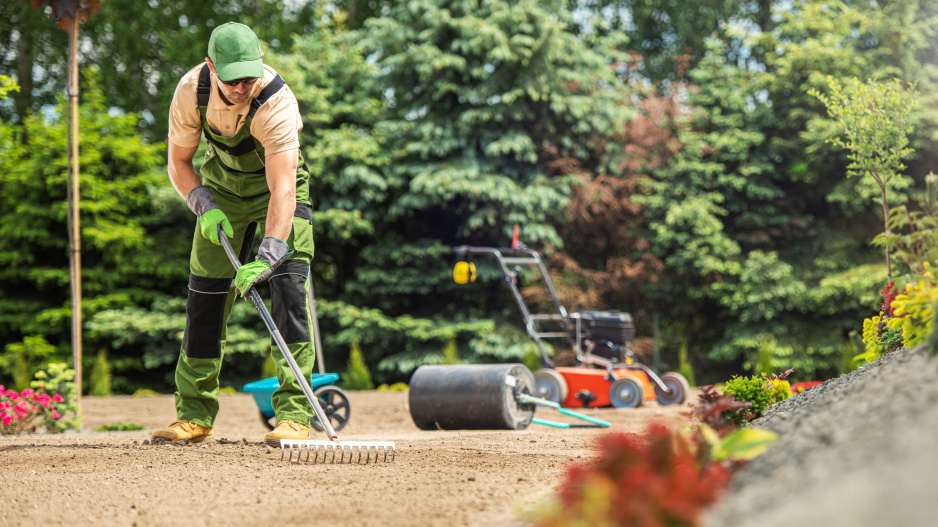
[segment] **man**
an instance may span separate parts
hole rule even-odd
[[[272,316],[302,371],[309,378],[315,356],[310,344],[312,331],[306,292],[306,281],[313,250],[308,174],[299,152],[298,135],[302,125],[295,97],[277,73],[263,63],[258,39],[251,29],[239,23],[225,23],[211,33],[206,62],[190,70],[177,85],[169,113],[168,172],[172,184],[198,219],[192,243],[185,331],[175,375],[177,420],[165,429],[153,432],[154,440],[187,440],[192,443],[211,441],[218,408],[219,373],[225,346],[227,320],[237,295],[244,297],[251,287],[267,279],[270,285]],[[268,444],[279,446],[280,439],[308,439],[311,408],[281,353],[274,351],[280,385],[272,398],[278,426],[264,437]],[[256,259],[235,272],[218,238],[219,225],[244,261],[258,226],[264,235]],[[192,161],[204,133],[208,146],[200,175],[195,170]]]

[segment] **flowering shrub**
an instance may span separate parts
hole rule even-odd
[[[33,433],[41,429],[51,433],[59,433],[69,429],[77,429],[81,427],[77,416],[76,389],[73,381],[74,371],[63,363],[50,363],[45,370],[37,372],[34,380],[30,383],[31,387],[20,392],[0,386],[0,434],[9,435],[24,433]]]
[[[50,395],[41,390],[26,389],[19,393],[14,390],[8,390],[0,384],[0,434],[11,435],[25,432],[32,433],[42,427],[49,421],[61,418],[61,414],[57,411],[56,406],[64,401],[60,394]]]
[[[880,315],[863,320],[863,341],[866,346],[865,353],[858,355],[855,360],[863,360],[869,363],[880,357],[885,353],[896,349],[903,344],[903,334],[899,319],[902,315],[896,313],[896,307],[895,302],[899,294],[899,290],[894,281],[888,284],[884,290],[880,292],[883,299],[880,305]]]
[[[41,390],[49,393],[60,394],[63,400],[55,404],[55,408],[62,417],[52,420],[45,420],[44,427],[46,431],[52,433],[61,433],[69,429],[79,430],[81,426],[78,410],[76,385],[73,381],[76,372],[65,363],[49,363],[45,369],[37,372],[34,379],[30,384],[34,390]]]
[[[582,525],[676,526],[694,526],[704,508],[715,501],[728,480],[729,471],[723,464],[701,461],[696,454],[698,450],[691,440],[661,425],[654,424],[649,427],[645,439],[634,435],[612,434],[601,436],[598,441],[600,453],[595,463],[570,467],[561,485],[558,501],[550,505],[533,520],[537,527]]]

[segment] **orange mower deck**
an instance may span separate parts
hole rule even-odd
[[[607,371],[603,369],[582,368],[574,367],[556,367],[556,371],[562,376],[567,383],[568,391],[566,399],[561,403],[563,407],[572,408],[584,408],[583,401],[577,398],[577,394],[585,390],[591,393],[596,397],[586,407],[594,408],[599,407],[607,407],[612,405],[609,392],[611,384],[606,377]],[[638,381],[644,389],[644,400],[656,400],[656,394],[654,386],[646,374],[640,370],[622,369],[615,370],[617,377],[631,377]]]

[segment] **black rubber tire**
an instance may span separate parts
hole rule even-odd
[[[534,373],[535,387],[535,396],[553,402],[561,404],[566,400],[569,392],[567,383],[563,376],[554,369],[544,368]]]
[[[675,372],[666,372],[659,377],[671,392],[665,393],[655,382],[655,393],[658,404],[665,406],[681,404],[685,401],[690,390],[689,384],[683,375]]]
[[[642,405],[644,401],[644,389],[641,383],[633,378],[629,377],[622,377],[611,384],[609,392],[610,400],[613,406],[617,408],[636,408]]]
[[[323,409],[333,428],[336,431],[343,429],[347,424],[350,417],[350,405],[347,396],[344,391],[337,387],[331,386],[323,386],[315,390],[314,393]],[[314,417],[312,424],[315,429],[322,432],[324,429],[318,418]]]

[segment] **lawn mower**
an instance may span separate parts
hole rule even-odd
[[[635,330],[630,313],[610,310],[588,310],[569,314],[558,297],[540,253],[516,241],[508,248],[460,246],[452,248],[457,260],[453,273],[454,281],[463,284],[476,281],[476,270],[472,257],[493,256],[498,263],[503,275],[502,282],[511,292],[524,320],[526,331],[536,344],[541,356],[542,368],[534,373],[536,394],[541,398],[568,408],[585,407],[602,407],[633,408],[641,406],[645,400],[655,400],[662,405],[683,404],[689,392],[688,382],[681,374],[670,372],[658,375],[648,367],[635,360],[631,345],[635,338]],[[556,309],[556,313],[531,313],[519,290],[518,276],[523,268],[536,268],[542,277]],[[575,352],[577,366],[573,367],[556,367],[545,349],[542,338],[566,338]],[[541,325],[553,324],[555,331],[543,331]]]

